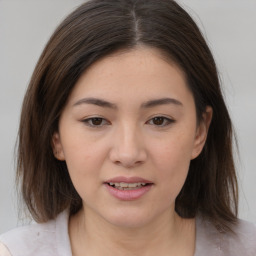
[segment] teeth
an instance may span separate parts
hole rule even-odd
[[[109,185],[121,190],[130,190],[134,188],[139,188],[146,185],[146,183],[127,183],[123,182],[119,183],[111,183],[110,181]]]

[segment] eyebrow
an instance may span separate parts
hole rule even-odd
[[[161,105],[172,104],[179,106],[183,106],[183,104],[179,101],[173,98],[159,98],[161,99],[150,100],[146,102],[141,105],[142,108],[149,108]]]
[[[102,99],[94,98],[84,98],[76,102],[73,106],[77,106],[83,104],[90,104],[98,106],[103,107],[114,109],[117,109],[117,106],[114,104],[109,102]]]
[[[90,104],[106,108],[115,109],[117,109],[117,105],[113,103],[111,103],[105,100],[97,98],[83,98],[75,103],[73,106],[78,106],[84,104]],[[183,106],[183,104],[179,101],[173,98],[168,98],[162,98],[158,99],[150,100],[146,102],[141,104],[141,108],[150,108],[161,105],[172,104],[179,106]]]

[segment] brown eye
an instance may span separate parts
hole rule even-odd
[[[175,121],[169,118],[167,118],[163,116],[157,116],[151,119],[147,122],[148,124],[162,127],[167,126],[172,123],[175,122]]]
[[[154,117],[153,120],[152,119],[154,125],[163,125],[163,124],[165,120],[163,117]]]
[[[106,119],[99,117],[91,117],[93,118],[89,118],[81,121],[84,123],[88,126],[93,127],[101,127],[105,125],[108,125],[109,123]]]
[[[98,126],[102,124],[103,120],[102,118],[92,118],[91,120],[91,124],[95,126]]]

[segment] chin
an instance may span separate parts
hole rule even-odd
[[[150,217],[149,215],[148,217],[148,212],[144,212],[140,211],[141,209],[137,210],[139,209],[135,210],[134,209],[132,210],[125,210],[115,211],[115,213],[110,213],[105,216],[104,217],[106,221],[115,226],[121,228],[141,228],[145,226],[151,222],[152,221]]]

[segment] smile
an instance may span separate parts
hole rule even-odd
[[[109,184],[108,182],[108,185],[120,190],[132,190],[140,188],[147,185],[147,183],[127,183],[123,182],[119,183],[114,183],[110,182]]]
[[[154,184],[150,181],[139,177],[128,177],[130,178],[124,177],[117,177],[112,179],[105,182],[104,181],[104,185],[109,193],[114,197],[120,200],[125,201],[129,201],[138,199],[145,195],[146,193],[150,191]]]

